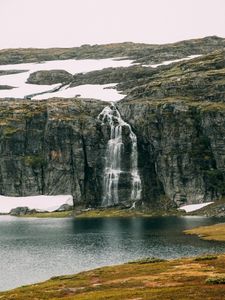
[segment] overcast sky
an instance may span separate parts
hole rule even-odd
[[[0,0],[0,48],[21,47],[49,47],[56,46],[65,47],[78,46],[82,44],[93,44],[128,41],[154,43],[161,43],[172,42],[185,39],[202,37],[212,35],[216,35],[225,37],[225,0]]]

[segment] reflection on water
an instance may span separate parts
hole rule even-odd
[[[225,251],[225,244],[216,242],[203,241],[194,236],[187,236],[182,233],[183,230],[197,226],[213,224],[219,221],[213,218],[195,217],[166,217],[144,218],[124,218],[80,219],[76,220],[72,219],[32,219],[7,217],[3,216],[0,219],[0,290],[5,290],[18,286],[47,279],[52,276],[63,274],[75,273],[105,265],[117,264],[147,256],[153,256],[165,258],[174,258],[178,257]],[[220,222],[225,221],[220,219]]]

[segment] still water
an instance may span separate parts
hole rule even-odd
[[[202,225],[207,225],[225,221],[221,219],[198,217],[166,217],[144,218],[117,218],[111,219],[107,218],[99,219],[53,219],[17,218],[5,216],[0,216],[0,290],[5,290],[19,286],[44,280],[57,275],[74,273],[106,265],[110,265],[117,264],[140,258],[152,256],[166,258],[172,258],[202,254],[202,253],[225,252],[225,243],[203,241],[194,236],[187,236],[182,233],[183,230]]]

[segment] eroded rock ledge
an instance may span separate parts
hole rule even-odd
[[[76,99],[53,99],[42,101],[16,100],[1,100],[0,105],[1,116],[0,123],[0,194],[15,196],[46,194],[72,194],[76,205],[97,207],[101,204],[102,186],[105,149],[108,139],[108,132],[107,127],[103,130],[97,119],[98,114],[108,104],[100,101]],[[219,199],[225,192],[224,178],[225,168],[224,164],[225,154],[225,104],[194,101],[183,98],[171,98],[155,101],[147,99],[121,102],[117,105],[123,117],[132,127],[138,139],[139,168],[143,186],[142,199],[145,205],[155,209],[167,209],[172,206],[188,203],[193,203]],[[122,186],[121,191],[124,197],[124,202],[129,201],[127,192],[128,186]]]

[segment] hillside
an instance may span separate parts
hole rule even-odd
[[[95,59],[116,57],[129,58],[135,60],[136,62],[148,64],[154,63],[158,63],[162,61],[176,59],[196,54],[206,54],[215,50],[223,49],[225,46],[225,39],[214,36],[201,39],[196,39],[169,44],[160,45],[142,44],[128,42],[115,44],[95,45],[84,45],[80,47],[68,48],[61,48],[39,49],[32,48],[24,49],[6,49],[0,50],[0,64],[12,64],[36,62],[51,60],[80,59]]]

